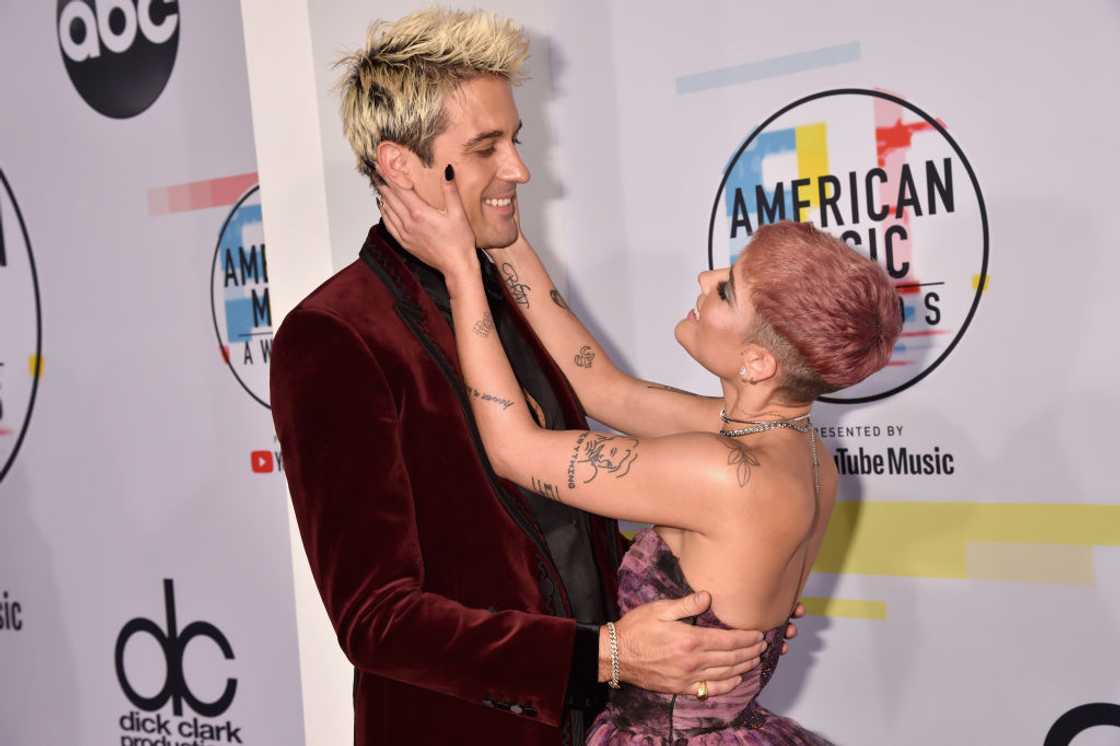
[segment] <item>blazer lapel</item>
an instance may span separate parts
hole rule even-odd
[[[392,247],[381,234],[382,228],[376,224],[370,231],[360,254],[361,258],[385,283],[396,298],[395,308],[404,323],[436,361],[453,389],[463,413],[478,455],[484,465],[494,494],[514,521],[536,546],[539,553],[538,582],[551,614],[570,617],[572,612],[567,592],[541,529],[528,507],[519,496],[516,486],[498,477],[489,464],[466,393],[453,334],[434,303]]]

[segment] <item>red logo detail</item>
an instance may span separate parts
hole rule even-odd
[[[274,471],[274,458],[272,452],[268,451],[253,451],[250,455],[252,472],[257,473],[269,473]]]

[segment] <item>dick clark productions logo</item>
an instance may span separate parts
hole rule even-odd
[[[888,366],[857,385],[825,397],[821,401],[852,404],[886,398],[919,382],[947,358],[970,325],[987,282],[989,237],[986,209],[978,180],[966,157],[943,123],[898,96],[875,90],[839,89],[812,94],[784,106],[758,126],[732,156],[716,194],[708,229],[708,268],[732,264],[759,226],[785,220],[811,222],[882,265],[895,285],[904,326]]]
[[[179,630],[173,580],[164,579],[165,620],[162,626],[152,619],[138,616],[125,624],[118,636],[115,648],[115,664],[118,681],[126,697],[140,711],[158,714],[153,717],[134,712],[121,716],[119,724],[126,732],[224,741],[241,744],[240,728],[228,722],[218,725],[196,719],[169,720],[157,712],[171,702],[173,716],[182,717],[184,704],[203,718],[213,718],[224,714],[232,705],[237,689],[237,679],[227,677],[222,694],[212,701],[205,701],[197,695],[188,682],[184,667],[184,656],[189,644],[197,638],[206,638],[216,645],[226,660],[234,660],[234,652],[228,639],[213,623],[195,620]],[[126,665],[126,652],[130,643],[138,635],[146,635],[156,642],[163,660],[164,681],[156,694],[148,696],[138,691]],[[168,739],[157,743],[172,743]]]
[[[0,482],[4,479],[13,465],[28,431],[40,380],[42,353],[42,331],[40,297],[36,268],[27,227],[13,190],[4,172],[0,169],[0,317],[3,321],[3,332],[0,336]]]
[[[57,31],[64,64],[70,79],[81,96],[93,109],[108,117],[122,119],[133,117],[148,109],[158,98],[169,81],[177,56],[180,27],[178,0],[58,0]]]

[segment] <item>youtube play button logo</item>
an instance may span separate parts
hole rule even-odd
[[[252,472],[256,473],[272,473],[275,469],[274,455],[271,451],[260,450],[251,452],[250,456]]]

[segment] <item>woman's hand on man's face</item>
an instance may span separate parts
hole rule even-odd
[[[446,208],[441,210],[431,207],[412,189],[406,189],[386,183],[378,187],[380,212],[388,229],[401,245],[421,261],[439,270],[446,276],[465,271],[477,271],[477,258],[474,235],[453,178],[442,181]],[[454,176],[449,166],[447,174]]]

